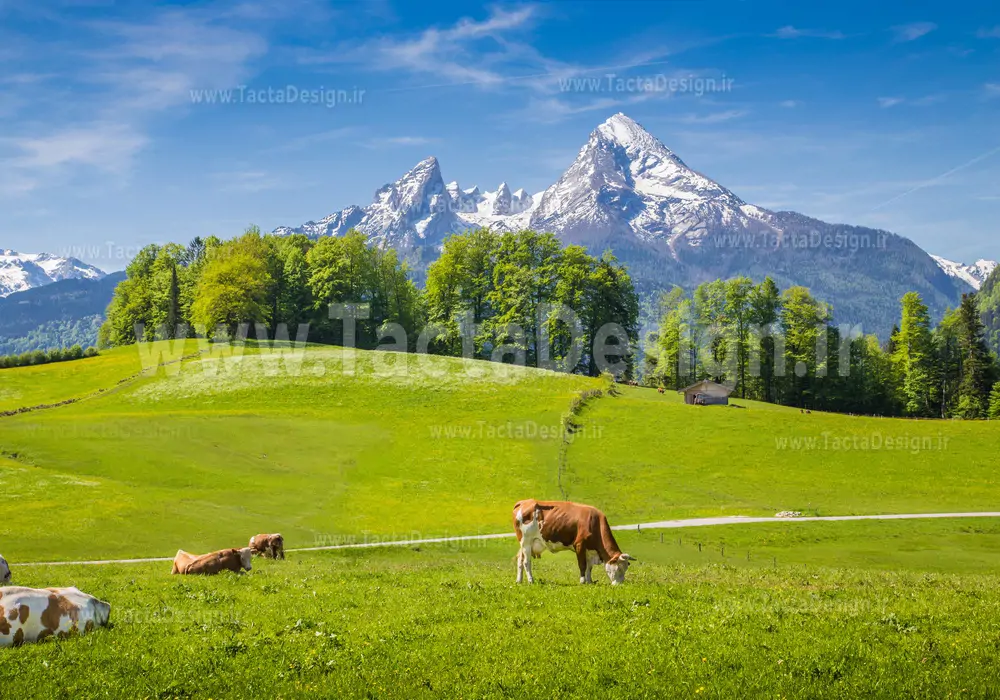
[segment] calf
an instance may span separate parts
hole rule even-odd
[[[238,573],[245,569],[249,572],[252,568],[252,550],[248,547],[240,549],[227,549],[203,555],[194,555],[179,549],[173,562],[171,574],[195,574],[214,575],[226,570]]]
[[[6,584],[10,582],[12,578],[12,574],[8,564],[6,560],[0,555],[0,584]]]
[[[617,585],[623,582],[630,563],[637,560],[620,550],[605,515],[594,507],[577,503],[526,500],[516,503],[513,512],[513,524],[519,543],[517,559],[517,582],[521,584],[523,574],[527,574],[528,582],[532,584],[531,558],[539,558],[545,550],[553,552],[571,550],[576,552],[580,574],[580,583],[593,583],[591,572],[593,566],[602,562],[612,585]]]
[[[107,603],[83,593],[74,587],[37,589],[22,587],[0,587],[0,647],[7,647],[42,641],[48,637],[65,638],[74,633],[86,633],[109,622],[111,606]]]
[[[273,559],[285,559],[283,538],[281,534],[259,534],[250,538],[249,547],[255,555]]]

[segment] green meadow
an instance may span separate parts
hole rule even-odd
[[[783,538],[792,528],[771,532],[772,551],[781,551],[778,563],[746,561],[742,550],[726,554],[658,540],[658,536],[622,534],[621,543],[640,558],[623,586],[579,586],[572,555],[545,557],[536,563],[539,584],[514,585],[513,540],[446,546],[293,554],[284,562],[256,562],[253,573],[205,578],[169,577],[169,564],[22,568],[23,583],[42,586],[56,577],[115,602],[112,626],[78,639],[5,650],[0,676],[7,697],[394,697],[610,697],[615,698],[730,697],[990,697],[1000,681],[995,662],[1000,634],[1000,578],[996,574],[942,573],[872,565],[853,555],[836,556],[832,532],[821,526],[815,536],[827,542],[826,554],[817,557],[808,543]],[[961,534],[892,524],[893,547],[950,543]],[[849,550],[866,532],[848,528],[842,542]],[[736,538],[757,538],[750,526],[737,526]],[[972,524],[988,530],[991,541],[1000,534],[991,522]],[[797,564],[799,556],[824,563]],[[808,533],[818,523],[795,526]]]
[[[878,419],[824,414],[737,400],[741,408],[685,406],[677,394],[622,387],[587,402],[568,441],[561,434],[562,418],[580,392],[607,389],[601,380],[451,358],[373,353],[310,345],[303,355],[250,348],[240,357],[189,342],[183,346],[156,343],[163,366],[152,368],[133,346],[86,360],[0,371],[0,411],[80,399],[66,405],[0,418],[0,489],[6,509],[0,524],[0,548],[20,585],[75,585],[113,604],[112,627],[79,639],[2,651],[2,697],[301,697],[521,696],[698,697],[989,696],[1000,685],[994,662],[1000,641],[1000,519],[773,523],[621,532],[620,542],[640,560],[621,587],[579,585],[572,555],[547,555],[536,564],[540,586],[514,586],[514,539],[412,547],[291,553],[287,562],[256,562],[253,573],[201,579],[170,577],[167,564],[33,566],[30,562],[171,556],[179,548],[197,552],[242,545],[256,532],[282,532],[290,549],[382,539],[412,539],[510,532],[510,508],[521,497],[564,498],[598,505],[614,524],[703,516],[770,515],[785,509],[816,515],[997,511],[996,465],[1000,436],[994,423]]]

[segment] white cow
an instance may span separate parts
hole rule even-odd
[[[12,577],[11,571],[7,562],[1,554],[0,556],[0,584],[6,584],[10,582]]]
[[[0,647],[18,646],[41,641],[51,636],[62,639],[74,633],[84,634],[108,623],[111,605],[79,591],[76,587],[36,589],[12,586],[0,588]]]

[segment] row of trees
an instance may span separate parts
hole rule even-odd
[[[527,364],[557,368],[596,376],[599,372],[594,347],[607,348],[609,362],[626,365],[625,378],[633,375],[633,348],[638,332],[639,300],[628,272],[608,251],[598,259],[588,254],[585,248],[575,245],[563,247],[555,235],[524,231],[502,235],[483,229],[449,238],[444,244],[441,256],[429,267],[426,289],[426,304],[429,321],[442,329],[437,341],[442,353],[461,355],[463,338],[474,343],[476,355],[491,355],[499,349],[520,354]]]
[[[118,345],[199,332],[232,336],[241,324],[261,325],[273,332],[282,324],[294,329],[308,323],[308,341],[343,344],[345,323],[335,309],[337,304],[360,304],[363,311],[357,318],[355,345],[374,349],[390,337],[396,346],[405,333],[405,349],[415,350],[420,333],[431,327],[429,352],[513,360],[598,375],[592,351],[593,341],[608,323],[623,330],[609,339],[611,360],[627,362],[630,377],[632,351],[638,328],[638,300],[628,273],[609,253],[596,259],[579,246],[562,247],[555,236],[527,231],[501,234],[479,229],[450,237],[444,244],[441,257],[429,267],[425,292],[416,289],[394,250],[369,246],[359,231],[313,241],[301,235],[283,236],[263,235],[253,227],[234,240],[196,239],[189,245],[148,246],[127,266],[127,279],[118,285],[100,336],[102,344]],[[137,325],[148,329],[137,339]]]
[[[419,327],[423,316],[421,297],[393,251],[367,246],[363,234],[353,231],[342,237],[328,237],[315,242],[302,235],[282,236],[262,235],[255,226],[236,238],[225,242],[217,238],[196,239],[186,247],[175,244],[146,246],[126,268],[127,279],[117,286],[101,335],[102,344],[122,345],[136,342],[137,323],[146,329],[145,338],[172,337],[179,331],[193,335],[197,329],[207,329],[210,334],[233,336],[240,324],[259,324],[273,331],[282,323],[294,330],[301,324],[309,324],[309,341],[324,343],[342,342],[342,325],[330,318],[329,304],[341,302],[367,305],[370,317],[357,323],[359,347],[374,347],[378,340],[378,328],[387,322],[401,323],[406,328]]]
[[[96,356],[99,352],[93,347],[83,348],[78,344],[65,349],[37,350],[25,352],[20,354],[0,355],[0,369],[38,365],[74,360]]]
[[[660,328],[647,339],[644,371],[647,383],[677,389],[705,378],[734,385],[738,396],[806,408],[890,416],[984,418],[995,412],[1000,418],[1000,367],[987,346],[983,324],[973,295],[964,296],[960,307],[949,312],[937,327],[932,329],[928,309],[916,292],[903,296],[900,322],[886,345],[856,328],[832,325],[832,308],[812,297],[807,288],[795,286],[781,292],[770,277],[758,284],[746,277],[702,283],[690,296],[678,288],[663,294],[660,301]]]

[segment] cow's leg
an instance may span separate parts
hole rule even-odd
[[[584,547],[578,546],[576,551],[580,573],[580,583],[585,584],[589,582],[589,574],[588,559],[586,551]]]
[[[532,553],[530,545],[526,548],[522,546],[521,555],[524,573],[525,573],[529,584],[533,584],[534,580],[532,570]]]
[[[592,571],[593,567],[597,562],[595,556],[591,553],[587,553],[587,560],[586,571],[585,575],[586,583],[591,584],[593,583],[592,575]]]
[[[525,554],[524,549],[519,547],[516,559],[517,564],[517,568],[516,583],[518,584],[522,583],[523,578],[524,562]]]

